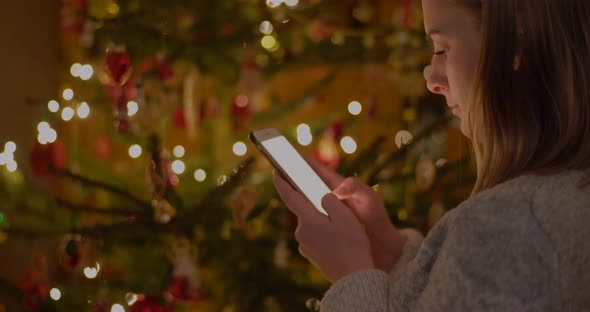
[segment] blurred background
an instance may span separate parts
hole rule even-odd
[[[422,72],[433,52],[423,33],[419,0],[233,0],[78,0],[26,1],[6,0],[1,12],[0,57],[4,74],[1,79],[0,156],[0,311],[308,311],[311,298],[320,298],[329,286],[320,273],[299,254],[293,236],[296,220],[277,197],[271,183],[272,167],[247,139],[249,130],[276,126],[302,151],[347,176],[356,175],[381,193],[394,224],[401,228],[414,227],[426,234],[443,214],[468,197],[475,178],[469,142],[464,139],[442,98],[428,94]]]

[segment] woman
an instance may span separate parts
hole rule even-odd
[[[476,157],[478,177],[471,197],[444,216],[423,241],[415,232],[396,229],[389,221],[381,200],[370,188],[353,178],[346,179],[310,160],[315,168],[334,191],[323,199],[323,205],[330,215],[330,219],[321,215],[279,176],[275,176],[275,186],[287,206],[297,215],[299,222],[295,235],[300,244],[300,252],[317,266],[333,284],[321,302],[322,311],[590,311],[590,143],[590,0],[422,0],[425,29],[435,46],[431,66],[425,72],[429,91],[445,96],[448,106],[460,118],[462,133],[471,139]]]

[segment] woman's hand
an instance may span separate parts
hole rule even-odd
[[[374,268],[369,240],[363,226],[349,208],[344,205],[334,194],[327,194],[322,200],[322,205],[329,214],[329,218],[321,213],[301,194],[297,191],[287,182],[276,173],[274,179],[275,186],[279,194],[287,206],[298,217],[298,225],[294,235],[299,244],[299,252],[314,264],[330,282],[334,283],[340,279],[356,271]]]
[[[379,269],[389,273],[401,255],[401,251],[407,240],[406,236],[399,232],[392,223],[386,210],[382,199],[378,193],[358,179],[353,177],[345,178],[341,176],[329,168],[324,166],[313,158],[304,156],[307,161],[329,187],[337,197],[341,200],[351,209],[358,219],[365,227],[369,239],[375,266]]]

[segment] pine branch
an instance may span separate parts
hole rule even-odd
[[[378,177],[382,170],[394,161],[404,156],[415,143],[418,142],[431,133],[435,130],[445,125],[452,120],[453,116],[451,115],[444,115],[441,119],[437,120],[425,128],[415,136],[414,136],[412,140],[406,144],[402,145],[400,149],[392,151],[391,153],[386,156],[384,160],[375,166],[371,171],[369,175],[368,182],[370,186],[376,184]]]
[[[76,204],[60,198],[56,198],[55,200],[58,205],[63,208],[67,209],[71,211],[80,212],[96,213],[98,214],[115,215],[128,216],[132,215],[149,216],[146,212],[131,209],[115,208],[101,208],[93,207],[86,205]]]
[[[256,116],[254,122],[259,124],[268,122],[272,120],[276,120],[277,116],[282,116],[286,115],[290,112],[298,109],[302,107],[310,97],[314,95],[324,88],[330,83],[334,80],[339,72],[337,69],[333,69],[316,84],[309,88],[301,95],[284,105],[274,105],[267,111],[261,113]]]
[[[344,176],[349,176],[354,175],[364,170],[364,167],[371,163],[375,159],[377,158],[378,151],[381,147],[385,141],[385,136],[379,136],[371,143],[369,147],[364,150],[354,161],[344,167],[341,171]]]
[[[79,182],[88,186],[103,189],[107,191],[129,200],[135,204],[139,206],[148,209],[152,209],[151,205],[136,197],[127,191],[116,186],[109,184],[105,182],[95,180],[75,173],[65,168],[59,169],[61,168],[50,167],[57,175],[69,178],[70,179]]]

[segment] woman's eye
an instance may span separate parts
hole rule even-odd
[[[447,48],[439,50],[438,50],[434,52],[434,55],[439,55],[437,56],[443,55],[447,53],[449,49]]]

